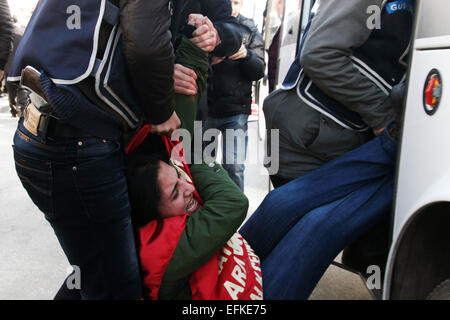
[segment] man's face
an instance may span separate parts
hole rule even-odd
[[[194,192],[195,188],[190,184],[181,176],[178,173],[175,168],[161,161],[157,180],[161,190],[161,196],[158,211],[162,219],[164,218],[194,213],[199,207],[199,203],[194,197]]]
[[[242,5],[242,0],[230,0],[232,8],[232,16],[237,17],[239,15]]]

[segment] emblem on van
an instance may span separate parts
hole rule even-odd
[[[432,69],[428,75],[425,83],[423,100],[425,112],[431,116],[435,114],[439,106],[442,94],[442,81],[440,73],[437,69]]]

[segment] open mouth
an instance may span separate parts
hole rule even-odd
[[[197,210],[198,206],[198,202],[193,196],[192,198],[189,202],[186,208],[186,210],[188,213],[192,213]]]

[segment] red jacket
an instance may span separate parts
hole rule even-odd
[[[263,296],[262,291],[262,277],[259,259],[241,235],[236,232],[220,252],[215,255],[212,259],[191,275],[189,283],[191,288],[193,300],[261,300]],[[144,298],[149,299],[158,299],[159,289],[167,266],[177,245],[185,226],[188,215],[153,221],[139,230],[139,253],[143,272]]]
[[[209,166],[202,164],[197,166],[197,186],[207,198],[202,199],[196,189],[194,195],[204,207],[191,215],[177,216],[153,221],[138,230],[139,238],[138,248],[143,276],[144,298],[149,299],[158,299],[166,270],[177,248],[184,249],[187,257],[174,259],[177,272],[171,276],[176,283],[186,284],[185,280],[183,266],[188,264],[189,285],[192,299],[197,300],[257,300],[263,298],[262,285],[262,277],[259,259],[244,239],[237,233],[232,234],[242,222],[247,212],[248,206],[248,199],[232,181],[220,165]],[[168,137],[163,137],[167,150],[171,156],[172,164],[186,179],[190,184],[195,185],[190,170],[185,161],[181,144],[174,145]],[[142,130],[141,134],[136,136],[128,147],[126,152],[130,152],[139,143],[150,129],[148,125]],[[192,229],[186,235],[185,241],[180,241],[189,222]],[[198,268],[193,266],[192,260],[206,262]],[[223,246],[215,255],[214,251]]]

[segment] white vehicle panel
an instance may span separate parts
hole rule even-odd
[[[450,66],[447,62],[450,58],[450,49],[441,49],[447,41],[437,42],[434,36],[432,41],[416,41],[414,55],[411,64],[411,69],[401,146],[399,164],[393,230],[393,240],[388,260],[384,288],[383,298],[389,300],[390,284],[398,246],[401,240],[402,232],[407,229],[408,223],[416,212],[430,204],[443,201],[450,201],[450,150],[449,146],[450,136],[450,101],[446,92],[450,71]],[[442,95],[439,107],[434,115],[430,116],[425,111],[423,102],[426,79],[432,69],[437,69],[442,77]],[[447,40],[444,36],[440,40]],[[423,51],[425,43],[427,48]]]
[[[396,217],[394,224],[394,239],[396,239],[403,225],[416,210],[426,204],[436,200],[436,192],[428,192],[437,184],[442,185],[442,179],[450,170],[450,150],[449,146],[450,136],[450,127],[449,122],[450,116],[449,99],[446,93],[447,79],[446,75],[450,75],[450,66],[448,62],[450,58],[450,50],[427,50],[425,51],[416,51],[412,64],[413,68],[410,77],[410,81],[404,125],[399,166],[399,174],[397,190]],[[424,110],[423,99],[425,83],[428,75],[432,69],[436,69],[441,73],[443,85],[443,93],[439,108],[433,116],[429,116]],[[444,182],[447,196],[450,190],[450,178]],[[434,195],[431,200],[424,197],[429,193]]]

